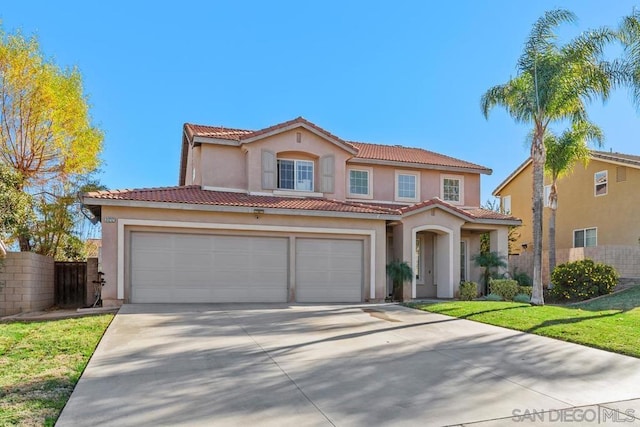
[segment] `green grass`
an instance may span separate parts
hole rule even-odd
[[[409,304],[409,306],[423,310],[508,328],[585,345],[640,358],[640,285],[628,290],[593,301],[567,306],[531,306],[526,304],[507,302],[479,301],[462,301],[428,304]]]
[[[79,318],[29,323],[12,323],[0,324],[0,425],[53,425],[67,401],[94,350],[114,315],[101,315]]]

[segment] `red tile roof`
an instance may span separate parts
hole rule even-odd
[[[233,140],[239,140],[242,136],[253,133],[253,131],[241,129],[237,129],[214,126],[209,126],[185,123],[184,128],[190,138],[197,136],[211,138]]]
[[[491,170],[483,166],[461,160],[420,148],[406,147],[398,145],[387,145],[356,142],[351,141],[349,142],[359,150],[355,158],[420,164],[480,170],[490,174]]]
[[[343,201],[321,198],[305,198],[253,195],[242,193],[205,190],[198,186],[169,187],[123,190],[111,190],[86,193],[85,198],[109,200],[172,203],[255,208],[318,211],[400,216],[425,207],[438,206],[446,208],[471,221],[479,219],[517,221],[517,218],[481,208],[460,208],[436,198],[408,206],[402,205],[347,201]]]
[[[310,127],[329,138],[333,139],[349,147],[353,147],[358,151],[355,158],[361,159],[408,163],[467,169],[490,174],[492,170],[483,166],[440,154],[420,148],[405,147],[398,145],[388,145],[346,141],[307,120],[302,117],[297,118],[256,131],[212,126],[208,126],[186,123],[184,124],[185,131],[191,139],[195,136],[231,140],[239,142],[275,131],[299,123]]]
[[[203,205],[228,206],[258,208],[286,209],[376,214],[398,215],[398,211],[372,206],[321,198],[304,198],[269,196],[250,195],[243,193],[225,192],[204,190],[197,186],[179,186],[177,187],[170,187],[139,189],[102,191],[86,193],[85,197],[94,199],[132,201],[194,204]]]

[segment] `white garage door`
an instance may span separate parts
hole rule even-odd
[[[287,289],[288,267],[288,238],[242,236],[224,236],[139,232],[131,232],[131,301],[135,303],[259,302],[286,302],[288,298]]]
[[[363,242],[359,240],[315,239],[304,239],[298,238],[296,242],[296,301],[301,302],[362,302],[363,274]]]

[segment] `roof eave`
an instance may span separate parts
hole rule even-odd
[[[346,142],[330,136],[322,132],[314,127],[302,122],[296,122],[283,127],[278,128],[268,132],[257,134],[259,135],[245,137],[240,139],[240,144],[250,143],[298,128],[302,128],[338,146],[353,155],[357,155],[358,150],[350,144]]]
[[[83,203],[90,208],[94,206],[110,206],[142,208],[163,209],[198,211],[221,212],[246,213],[255,214],[254,210],[259,209],[263,210],[265,215],[283,215],[304,216],[327,217],[353,218],[381,220],[389,220],[398,219],[402,216],[383,213],[364,213],[318,210],[273,208],[258,206],[252,206],[248,207],[242,206],[217,205],[169,202],[158,202],[127,200],[108,199],[96,198],[84,196]]]
[[[408,162],[375,159],[371,159],[356,157],[349,159],[347,163],[369,164],[389,166],[410,168],[436,170],[451,172],[474,173],[489,175],[492,175],[492,170],[487,168],[476,168],[455,166],[451,166],[431,164]]]
[[[532,161],[530,157],[523,162],[523,163],[518,166],[514,172],[513,172],[502,182],[493,190],[492,194],[494,197],[498,197],[498,193],[500,193],[504,188],[507,185],[521,173]]]

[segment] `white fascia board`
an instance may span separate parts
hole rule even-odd
[[[182,203],[154,202],[84,198],[84,205],[115,206],[160,209],[168,209],[198,211],[247,213],[253,214],[255,209],[260,209],[264,210],[264,215],[281,215],[304,216],[344,218],[354,218],[380,220],[386,220],[399,219],[401,215],[364,213],[350,212],[328,211],[293,209],[281,209],[256,206],[248,207],[194,204]]]
[[[243,224],[229,224],[175,221],[130,219],[117,219],[117,299],[124,299],[125,266],[125,226],[138,226],[195,229],[274,232],[304,233],[350,235],[368,236],[370,240],[370,279],[369,290],[370,299],[375,299],[376,237],[376,231],[372,229],[348,229],[313,227],[283,226]]]
[[[407,168],[434,170],[463,173],[474,173],[490,175],[493,173],[491,169],[470,168],[436,165],[419,163],[405,162],[382,160],[359,158],[352,158],[347,161],[347,165],[352,164],[363,164],[380,165]]]
[[[240,146],[240,142],[235,140],[231,140],[218,138],[213,138],[197,136],[192,139],[192,144],[210,144],[221,145],[236,146]]]

